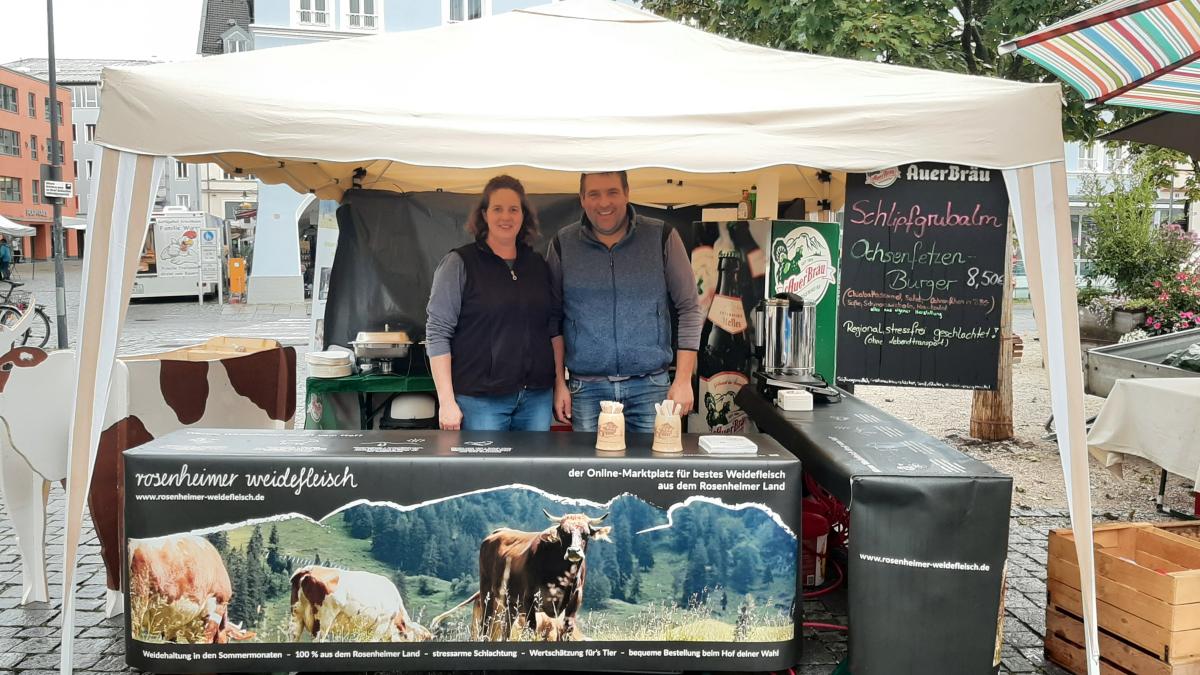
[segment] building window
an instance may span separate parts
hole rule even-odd
[[[22,202],[20,190],[21,182],[19,178],[0,176],[0,201],[9,202]]]
[[[30,135],[29,143],[30,153],[30,160],[38,160],[38,153],[39,149],[38,144],[38,137],[35,135]]]
[[[329,22],[329,15],[327,9],[328,0],[299,0],[299,23],[302,25],[323,26],[327,26]]]
[[[95,85],[81,85],[71,87],[72,95],[72,105],[74,109],[87,108],[98,108],[98,87]]]
[[[176,194],[176,205],[187,208],[190,208],[190,194]]]
[[[360,30],[376,30],[380,22],[376,10],[376,0],[348,0],[347,26],[351,29]]]
[[[1099,169],[1097,158],[1096,144],[1092,143],[1079,145],[1079,166],[1081,170],[1094,171]]]
[[[91,180],[93,176],[94,160],[85,160],[85,171],[86,179]]]
[[[0,129],[0,155],[5,155],[15,157],[21,157],[21,148],[20,133],[5,129]]]
[[[443,23],[467,21],[482,18],[491,14],[491,0],[443,0]]]
[[[0,85],[0,109],[14,113],[18,113],[18,92],[15,88],[5,85]]]
[[[95,138],[96,124],[85,124],[85,140],[88,142],[93,142]]]
[[[44,97],[44,114],[43,116],[46,121],[50,120],[51,103],[49,97]],[[57,114],[57,123],[61,126],[63,123],[63,115],[61,102],[55,101],[56,105],[54,107]]]
[[[175,175],[177,180],[185,180],[189,178],[189,165],[177,160],[175,162]]]
[[[36,114],[35,95],[33,92],[29,92],[27,96],[27,113],[30,118],[36,118]]]
[[[1109,172],[1116,173],[1127,172],[1126,161],[1128,157],[1128,148],[1123,144],[1110,144],[1105,151],[1105,161]]]

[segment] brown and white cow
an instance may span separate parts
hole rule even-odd
[[[289,638],[296,643],[306,631],[317,641],[325,641],[334,630],[367,630],[371,642],[423,641],[432,638],[430,632],[410,618],[397,588],[390,580],[377,574],[362,571],[338,569],[314,565],[298,569],[291,577],[291,606],[292,614],[289,629]]]
[[[295,350],[281,347],[208,362],[168,360],[173,354],[120,358],[114,364],[104,425],[92,476],[89,504],[107,571],[106,613],[111,616],[121,611],[120,581],[121,557],[121,452],[185,426],[232,428],[291,428],[295,405]],[[50,482],[67,478],[70,403],[74,396],[75,356],[69,349],[52,352],[12,345],[32,315],[32,307],[13,327],[0,326],[0,485],[17,535],[23,574],[22,603],[48,600],[45,546],[46,506]]]
[[[539,638],[555,641],[579,640],[580,634],[576,618],[582,605],[586,573],[586,550],[590,540],[609,541],[610,527],[598,527],[609,514],[594,518],[581,513],[556,516],[543,512],[555,524],[541,532],[528,532],[504,528],[496,529],[480,545],[480,589],[464,602],[435,618],[430,624],[433,629],[459,608],[473,603],[472,640],[486,634],[491,641],[508,640],[514,624],[533,627]]]
[[[145,602],[162,599],[179,614],[203,617],[203,643],[225,644],[230,640],[246,640],[254,637],[255,633],[243,630],[228,619],[228,608],[232,593],[231,581],[223,560],[213,545],[202,537],[188,534],[141,540],[131,540],[129,556],[130,562],[129,579],[131,602]],[[187,626],[170,626],[164,638],[175,642],[179,630]]]

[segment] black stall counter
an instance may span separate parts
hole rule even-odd
[[[782,671],[800,661],[798,584],[801,463],[767,435],[749,435],[759,449],[750,455],[711,455],[698,448],[698,436],[684,435],[682,454],[652,454],[650,435],[627,434],[627,452],[597,452],[592,434],[548,433],[184,430],[125,452],[126,652],[128,664],[155,672],[513,669]]]
[[[848,602],[850,637],[850,672],[859,675],[991,674],[998,663],[998,627],[1007,550],[1012,478],[851,395],[838,404],[820,405],[811,412],[783,412],[746,386],[736,400],[763,431],[769,433],[803,461],[805,470],[849,508]]]

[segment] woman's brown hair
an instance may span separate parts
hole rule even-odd
[[[522,225],[518,235],[518,240],[528,245],[532,245],[538,236],[538,221],[536,213],[528,199],[524,187],[518,179],[508,175],[498,175],[489,180],[484,188],[481,199],[476,208],[471,211],[466,224],[467,231],[478,241],[485,241],[488,231],[488,225],[484,216],[490,205],[490,197],[497,189],[508,189],[513,191],[518,195],[523,215]]]

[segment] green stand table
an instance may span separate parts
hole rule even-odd
[[[329,430],[353,428],[372,429],[374,417],[386,402],[376,407],[373,403],[373,394],[386,394],[420,392],[434,392],[435,388],[432,377],[428,375],[407,375],[370,373],[352,375],[339,378],[306,378],[306,411],[303,428]],[[335,395],[356,393],[359,406],[358,427],[350,426],[350,420],[339,420],[330,398]]]

